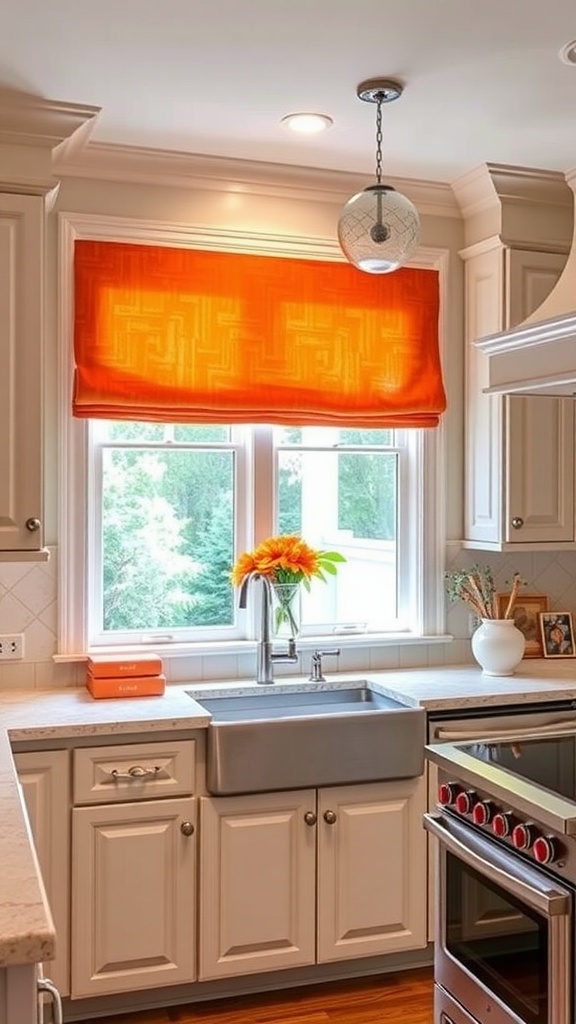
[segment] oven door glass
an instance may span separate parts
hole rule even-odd
[[[527,1024],[546,1024],[550,1021],[548,1001],[549,983],[549,920],[449,853],[446,857],[446,898],[445,947],[452,957]]]

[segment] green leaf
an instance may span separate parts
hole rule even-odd
[[[331,562],[322,562],[322,569],[332,575],[337,575],[337,569],[335,565]]]

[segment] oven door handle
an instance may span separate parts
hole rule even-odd
[[[449,828],[440,815],[424,814],[423,821],[425,829],[436,837],[447,850],[460,860],[536,911],[548,917],[570,914],[572,901],[570,890],[550,883],[547,877],[536,869],[517,860],[511,855],[475,833],[470,828],[450,819]]]
[[[518,726],[500,730],[492,727],[484,731],[474,728],[468,730],[464,727],[439,727],[434,732],[431,742],[454,742],[465,741],[474,743],[481,740],[487,742],[505,741],[515,739],[519,740],[539,737],[543,734],[570,733],[576,732],[576,720],[573,716],[567,719],[560,719],[536,726]]]

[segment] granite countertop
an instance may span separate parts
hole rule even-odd
[[[21,742],[68,743],[78,737],[117,737],[120,743],[126,736],[204,728],[211,718],[190,696],[262,692],[263,686],[238,680],[229,682],[169,686],[161,697],[94,700],[84,688],[40,691],[8,690],[0,693],[0,812],[3,823],[0,839],[0,967],[53,959],[55,951],[54,928],[32,845],[12,757],[11,744]],[[428,712],[537,703],[576,698],[576,658],[556,661],[525,660],[513,677],[487,677],[474,665],[354,673],[330,676],[325,683],[311,683],[307,679],[279,677],[273,689],[307,690],[351,685],[367,678],[381,693],[414,707],[424,707]]]

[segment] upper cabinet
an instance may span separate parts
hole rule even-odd
[[[42,501],[42,340],[43,318],[43,261],[45,202],[44,196],[0,193],[0,352],[2,359],[0,378],[0,516],[0,560],[43,556]]]
[[[46,212],[60,185],[54,173],[59,161],[86,142],[99,111],[97,107],[54,101],[14,90],[4,90],[0,98],[0,543],[0,561],[45,560],[49,553],[43,548],[42,413],[43,386],[42,363],[45,316],[44,301],[45,253],[44,236]]]
[[[570,209],[561,209],[566,223],[565,246],[558,242],[558,202],[550,222],[551,238],[547,249],[543,239],[547,227],[541,205],[518,202],[513,209],[513,225],[519,244],[506,244],[502,222],[498,233],[469,245],[461,254],[465,262],[466,346],[465,377],[465,484],[464,547],[488,550],[519,550],[576,548],[575,505],[575,421],[573,400],[566,398],[488,395],[488,357],[473,344],[477,339],[509,328],[521,322],[541,304],[557,282],[565,263],[571,226]],[[525,240],[530,230],[541,248],[529,248]],[[536,212],[541,223],[525,223]],[[552,182],[545,180],[549,194]]]

